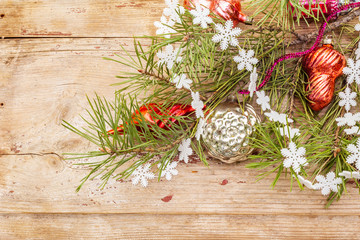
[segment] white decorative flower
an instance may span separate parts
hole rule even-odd
[[[353,99],[357,96],[356,92],[351,92],[351,89],[348,87],[347,87],[344,92],[340,92],[339,95],[339,96],[341,99],[339,102],[339,106],[345,106],[346,111],[349,111],[351,106],[356,106],[357,102]]]
[[[150,172],[150,168],[151,166],[148,162],[146,165],[140,166],[136,169],[135,169],[131,175],[132,176],[133,176],[132,180],[132,184],[135,185],[136,185],[140,182],[143,187],[147,187],[148,183],[148,180],[146,179],[154,179],[155,177],[154,173]]]
[[[330,194],[330,191],[337,192],[338,192],[337,185],[342,183],[342,182],[341,178],[335,178],[335,174],[334,172],[330,172],[326,175],[326,179],[323,175],[318,175],[315,179],[319,182],[313,185],[315,189],[320,190],[321,188],[321,192],[323,195],[327,195]]]
[[[293,121],[292,119],[288,118],[287,119],[287,115],[282,113],[282,114],[279,113],[275,111],[271,110],[269,111],[271,112],[267,112],[263,114],[265,115],[271,120],[269,121],[273,121],[281,123],[285,125],[287,125],[287,123],[292,123]]]
[[[350,164],[356,163],[355,164],[356,167],[359,171],[360,169],[360,138],[359,138],[356,145],[352,144],[349,144],[347,147],[347,151],[348,151],[351,153],[348,157],[347,155],[346,161]]]
[[[300,130],[296,128],[291,128],[290,126],[286,126],[282,128],[280,128],[278,129],[280,133],[281,136],[287,136],[290,140],[294,138],[295,136],[299,136],[300,134]]]
[[[355,29],[356,31],[360,31],[360,24],[359,23],[355,25]],[[360,20],[360,15],[359,17],[359,22]]]
[[[302,176],[298,175],[297,176],[298,178],[300,183],[304,185],[308,188],[310,189],[314,189],[313,185],[310,181],[303,178]]]
[[[304,156],[306,152],[304,147],[297,148],[295,143],[291,141],[289,144],[289,148],[285,148],[281,149],[281,153],[285,158],[283,164],[285,168],[290,168],[291,166],[293,170],[297,173],[300,171],[300,167],[308,165],[307,159]]]
[[[229,44],[232,46],[237,46],[239,41],[235,38],[243,31],[239,28],[233,28],[233,23],[231,20],[227,20],[224,26],[220,24],[216,24],[215,26],[217,33],[212,37],[212,41],[216,43],[220,42],[220,47],[223,51],[227,49]]]
[[[199,141],[202,134],[203,134],[204,130],[205,120],[204,118],[200,118],[198,123],[196,132],[195,134],[195,138]]]
[[[344,130],[345,133],[349,135],[355,135],[355,134],[359,135],[359,127],[357,126],[352,126],[351,128],[347,129]]]
[[[250,93],[250,97],[252,97],[254,92],[256,92],[257,82],[258,75],[256,71],[257,70],[255,66],[254,68],[250,75],[250,81],[248,89]]]
[[[200,96],[198,92],[191,92],[191,94],[193,101],[192,100],[191,105],[195,110],[196,116],[197,118],[204,117],[204,115],[203,111],[204,105],[203,101],[200,100]]]
[[[168,7],[163,10],[163,14],[170,17],[170,19],[176,22],[181,23],[181,20],[180,15],[184,14],[185,12],[185,8],[179,5],[179,0],[165,0],[165,3]]]
[[[190,91],[190,85],[192,82],[192,80],[187,78],[188,77],[184,74],[182,74],[179,76],[178,74],[174,74],[174,76],[169,80],[173,83],[176,84],[176,88],[180,89],[181,88],[189,89]]]
[[[214,22],[213,21],[211,17],[209,17],[210,11],[209,9],[203,7],[199,4],[196,4],[196,10],[191,10],[190,13],[194,16],[193,20],[193,24],[200,24],[202,28],[206,28],[209,26],[206,24],[210,24]]]
[[[179,154],[179,158],[180,162],[182,160],[186,163],[188,163],[189,159],[189,157],[193,152],[193,151],[190,146],[191,140],[189,137],[188,139],[184,139],[181,144],[180,144],[178,148]]]
[[[179,63],[182,59],[181,55],[182,51],[183,50],[178,48],[174,49],[172,45],[170,45],[170,44],[165,47],[165,51],[160,51],[157,53],[157,57],[159,58],[158,64],[160,65],[161,64],[166,63],[168,69],[172,69],[173,66],[175,62]]]
[[[347,83],[350,84],[354,82],[354,79],[357,84],[360,84],[360,60],[357,60],[355,63],[354,60],[349,58],[348,60],[347,58],[347,66],[349,67],[344,67],[343,72],[346,75],[348,75],[347,79]]]
[[[253,50],[249,50],[247,53],[245,49],[240,49],[239,51],[239,55],[235,56],[233,59],[237,64],[238,62],[238,67],[237,65],[238,70],[242,70],[246,68],[246,70],[251,71],[252,71],[254,65],[258,63],[258,59],[256,58],[254,58],[254,52]]]
[[[270,109],[270,103],[269,105],[270,98],[267,96],[266,95],[264,91],[262,90],[263,91],[258,91],[256,92],[257,98],[256,103],[259,105],[261,105],[262,110],[265,111],[269,109]]]
[[[347,125],[351,127],[355,125],[358,120],[359,122],[360,118],[360,113],[356,113],[354,114],[350,112],[344,114],[344,117],[340,117],[336,118],[337,124],[338,126],[342,126]]]
[[[171,33],[176,33],[176,31],[172,28],[175,24],[176,23],[172,20],[171,19],[167,20],[165,16],[162,16],[160,19],[160,21],[155,21],[154,24],[158,29],[156,30],[156,34],[159,35],[164,34],[164,37],[169,38],[170,38],[171,34],[170,36]]]
[[[340,173],[337,175],[342,176],[346,178],[351,178],[360,179],[360,172],[352,172],[348,171],[344,171]]]
[[[171,162],[171,163],[167,165],[165,169],[163,169],[161,173],[161,177],[164,177],[164,175],[169,182],[172,178],[172,176],[178,175],[178,170],[174,169],[177,167],[177,162]],[[161,164],[158,164],[158,168],[160,169],[161,168]]]

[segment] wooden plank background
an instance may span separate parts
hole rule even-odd
[[[357,188],[349,184],[348,191],[340,202],[335,202],[330,209],[324,209],[325,199],[320,193],[308,190],[300,191],[297,186],[290,192],[289,180],[282,176],[274,190],[270,186],[273,176],[258,182],[255,177],[259,172],[245,168],[243,163],[229,165],[213,162],[208,169],[200,163],[182,164],[178,167],[179,173],[172,181],[151,182],[148,188],[133,187],[129,181],[111,183],[103,190],[97,189],[98,181],[88,182],[78,194],[74,191],[80,179],[86,174],[86,170],[62,161],[61,153],[91,150],[95,148],[61,126],[62,118],[78,126],[83,124],[78,114],[85,114],[86,94],[92,96],[94,92],[111,99],[116,88],[109,85],[118,81],[114,76],[122,70],[119,65],[101,59],[120,52],[120,44],[131,51],[132,35],[155,35],[153,22],[159,20],[164,6],[163,0],[0,0],[0,96],[0,239],[218,239],[360,239],[358,232],[360,225],[360,199]],[[173,196],[167,203],[161,200],[167,196]],[[226,179],[227,185],[221,184]]]

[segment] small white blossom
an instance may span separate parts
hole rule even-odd
[[[165,3],[168,7],[163,10],[163,14],[170,17],[170,19],[176,22],[181,23],[181,20],[180,15],[184,14],[185,12],[185,8],[179,5],[179,0],[165,0]]]
[[[191,10],[190,12],[192,16],[193,14],[193,24],[200,24],[202,28],[206,28],[209,26],[206,24],[210,24],[214,22],[213,21],[211,17],[209,16],[210,12],[210,10],[201,6],[200,4],[196,4],[196,10]]]
[[[198,121],[197,129],[195,134],[195,138],[199,141],[202,134],[203,134],[204,130],[205,120],[204,118],[200,118],[199,123]]]
[[[297,173],[300,171],[300,167],[308,165],[307,159],[304,156],[306,152],[304,147],[297,148],[295,143],[291,141],[289,144],[289,148],[285,148],[281,149],[281,153],[285,158],[283,164],[285,168],[290,168],[291,166],[293,170]]]
[[[340,117],[336,118],[337,124],[338,126],[342,126],[346,125],[350,127],[354,126],[356,123],[356,122],[360,120],[360,113],[352,114],[354,113],[349,112],[344,114],[344,117]]]
[[[262,110],[265,111],[269,109],[270,109],[270,103],[269,105],[270,98],[267,96],[266,96],[264,91],[262,90],[263,91],[258,91],[256,92],[257,98],[256,103],[259,105],[261,105]]]
[[[355,29],[356,31],[360,31],[360,24],[359,23],[355,25]],[[359,22],[360,20],[360,15],[359,17]]]
[[[308,188],[310,189],[314,189],[313,185],[310,181],[303,178],[302,176],[298,175],[297,175],[299,182],[304,185]]]
[[[258,59],[254,57],[254,52],[253,50],[249,50],[247,53],[245,49],[240,49],[239,51],[239,55],[235,56],[233,59],[237,64],[238,62],[238,67],[237,65],[238,70],[242,70],[245,69],[249,71],[252,71],[253,67],[254,64],[255,66],[258,62]]]
[[[200,96],[198,92],[191,92],[191,94],[193,101],[192,100],[191,105],[195,110],[196,116],[197,118],[204,117],[204,115],[203,111],[204,105],[203,101],[200,100]]]
[[[159,35],[164,34],[164,37],[169,38],[171,33],[176,33],[176,31],[172,28],[175,24],[176,23],[172,20],[171,19],[167,20],[165,16],[162,16],[160,19],[160,21],[155,21],[154,24],[158,29],[156,30],[156,34]]]
[[[233,24],[232,20],[228,20],[224,25],[224,26],[220,24],[216,24],[215,26],[217,33],[212,37],[212,41],[216,43],[220,42],[220,48],[225,51],[228,47],[230,43],[231,46],[236,46],[238,45],[238,41],[236,37],[240,34],[242,30],[239,28],[233,28]]]
[[[280,128],[278,129],[279,131],[281,136],[287,136],[290,140],[294,138],[295,136],[299,136],[300,134],[300,130],[296,128],[292,128],[289,126],[285,126],[284,128]]]
[[[188,139],[184,139],[181,144],[180,144],[178,148],[179,154],[179,158],[180,162],[182,160],[186,163],[188,163],[189,159],[189,157],[193,152],[193,151],[190,146],[191,140],[189,137]]]
[[[155,177],[154,173],[150,172],[150,167],[152,166],[148,163],[143,166],[140,166],[136,169],[135,169],[131,175],[132,176],[133,176],[132,180],[132,184],[135,185],[136,185],[140,182],[143,187],[147,187],[148,183],[148,180],[146,179],[154,179]]]
[[[356,145],[352,144],[349,144],[347,147],[347,151],[348,151],[351,153],[348,157],[347,155],[346,161],[350,164],[356,163],[355,164],[356,167],[359,171],[360,169],[360,138],[359,138]]]
[[[257,82],[258,75],[256,71],[257,70],[255,66],[254,68],[250,75],[250,81],[248,89],[250,93],[250,97],[252,97],[254,92],[256,92]]]
[[[180,89],[181,88],[189,89],[190,91],[190,85],[192,82],[192,80],[187,78],[188,77],[184,74],[182,74],[179,76],[178,74],[174,74],[174,76],[169,80],[173,83],[176,84],[176,88]]]
[[[162,177],[166,176],[165,177],[169,182],[172,178],[172,176],[178,175],[178,170],[174,168],[178,167],[177,166],[177,162],[171,162],[171,163],[167,165],[165,169],[163,169],[161,173],[161,177]],[[160,169],[161,168],[161,164],[158,164],[158,168]]]
[[[335,174],[334,172],[330,172],[326,175],[326,179],[323,175],[317,175],[315,179],[319,182],[313,185],[315,189],[320,190],[321,188],[321,192],[323,195],[327,195],[330,194],[330,191],[337,192],[338,192],[337,185],[342,183],[342,182],[341,178],[335,178]]]
[[[340,92],[339,95],[339,96],[341,99],[339,102],[339,106],[344,106],[347,112],[348,111],[349,111],[351,106],[356,106],[357,102],[353,99],[357,96],[356,92],[351,92],[351,89],[348,87],[347,87],[344,92]]]
[[[354,60],[349,58],[348,60],[347,58],[347,66],[349,67],[344,67],[343,69],[343,73],[346,75],[348,75],[347,79],[347,83],[350,84],[354,82],[354,79],[357,84],[360,84],[360,60],[357,60],[355,63]]]
[[[166,63],[168,69],[172,69],[173,66],[175,62],[177,63],[181,62],[182,58],[180,55],[181,55],[182,51],[182,49],[176,48],[175,50],[173,46],[169,44],[165,47],[165,51],[160,51],[157,53],[157,57],[159,58],[158,64],[160,65],[161,64]]]
[[[344,132],[348,135],[356,135],[354,134],[358,135],[359,133],[359,127],[357,126],[352,126],[351,128],[347,129],[344,130]]]
[[[292,123],[293,121],[292,119],[288,118],[287,119],[287,115],[282,113],[282,114],[279,113],[275,111],[271,110],[269,111],[271,112],[267,112],[263,114],[265,115],[271,120],[269,121],[273,121],[281,123],[285,125],[287,125],[287,123]]]

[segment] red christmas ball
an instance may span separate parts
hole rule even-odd
[[[323,46],[318,48],[304,56],[302,61],[302,65],[309,78],[306,86],[306,90],[308,93],[309,107],[315,111],[318,111],[322,109],[330,103],[333,97],[335,86],[335,82],[336,78],[340,76],[344,67],[346,66],[346,62],[345,58],[342,54],[335,50],[331,44],[324,44]]]
[[[190,0],[184,0],[184,6],[188,8],[192,7],[192,3],[195,7],[198,3],[199,4],[208,8],[213,12],[219,16],[226,20],[231,20],[234,22],[234,26],[235,26],[240,22],[242,22],[248,24],[252,24],[253,19],[243,13],[242,14],[240,0]]]

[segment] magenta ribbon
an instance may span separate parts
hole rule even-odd
[[[311,48],[305,51],[301,52],[286,54],[276,59],[271,67],[267,70],[265,78],[259,86],[257,86],[256,91],[260,90],[261,88],[265,86],[271,77],[271,75],[276,65],[281,62],[287,59],[296,58],[300,57],[309,53],[315,49],[319,44],[322,39],[325,30],[327,26],[329,21],[336,17],[337,13],[349,9],[349,8],[360,7],[360,2],[355,2],[357,3],[352,3],[344,5],[340,7],[335,7],[334,9],[327,18],[326,20],[321,26],[319,30],[318,36],[315,41],[315,42]],[[247,90],[241,90],[237,92],[240,94],[247,94],[251,93]]]

